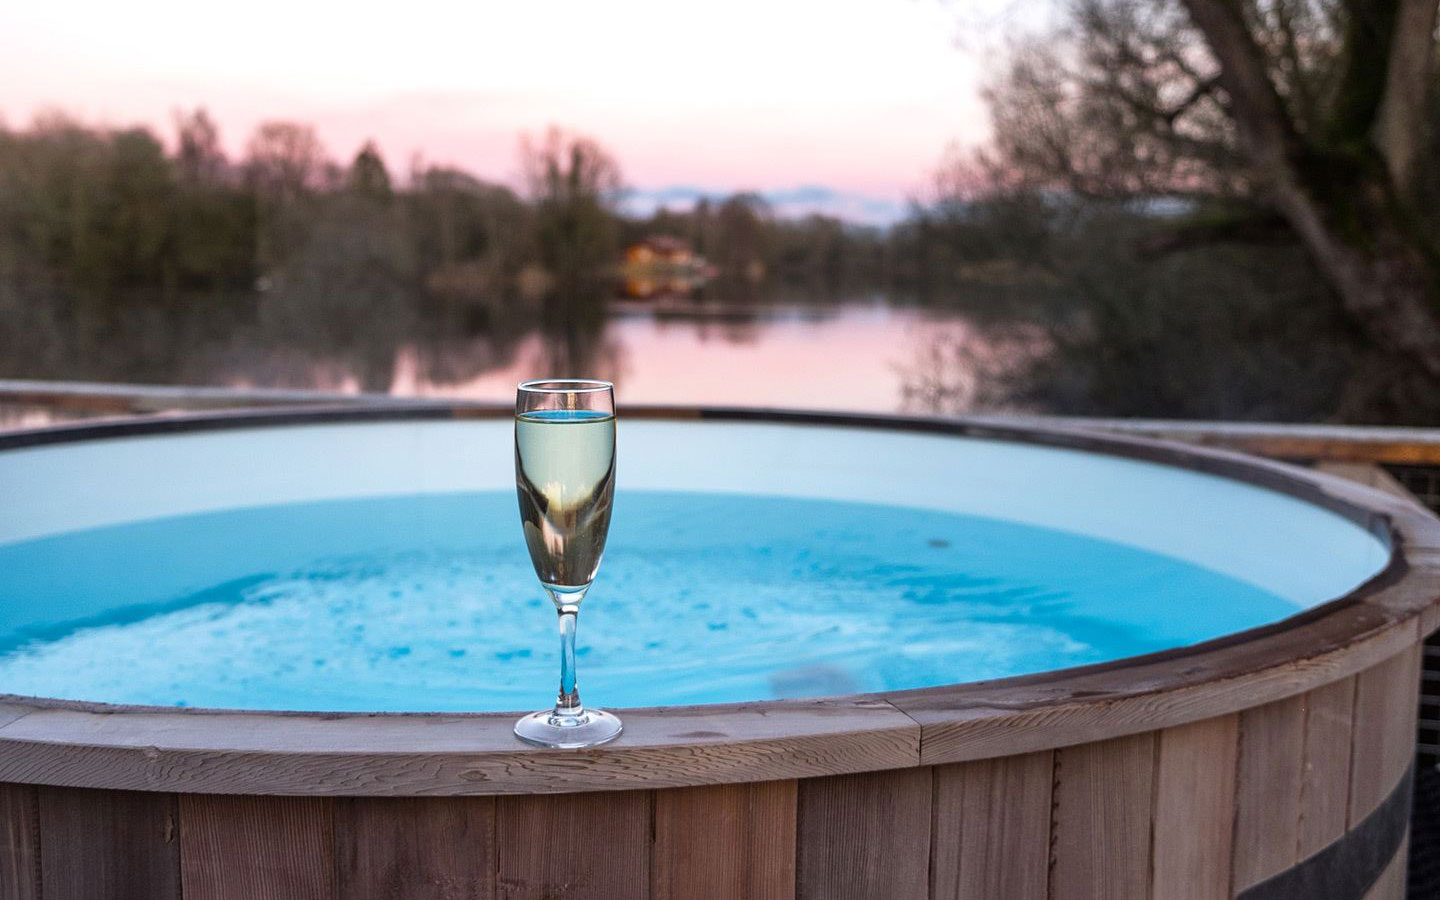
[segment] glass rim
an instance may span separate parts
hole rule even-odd
[[[547,393],[552,394],[579,393],[589,393],[607,391],[613,391],[614,386],[612,382],[595,379],[536,379],[520,382],[517,387],[517,392]]]

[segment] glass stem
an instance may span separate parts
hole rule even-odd
[[[578,608],[573,606],[564,606],[557,609],[559,620],[559,630],[561,642],[561,681],[554,712],[555,716],[574,717],[584,713],[576,683],[575,637]]]

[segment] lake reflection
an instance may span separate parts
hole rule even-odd
[[[584,374],[613,380],[625,402],[827,408],[890,412],[902,408],[905,374],[920,348],[941,332],[964,328],[964,320],[957,316],[868,302],[822,307],[791,306],[744,312],[719,308],[685,313],[653,313],[629,307],[611,313],[594,339],[596,349]],[[407,396],[442,396],[509,401],[517,381],[542,375],[583,374],[555,371],[553,347],[543,334],[533,331],[520,340],[510,361],[461,379],[436,378],[425,364],[426,347],[414,343],[398,349],[390,393]]]
[[[742,305],[682,300],[565,302],[554,295],[521,305],[497,306],[476,323],[425,315],[390,321],[383,316],[330,316],[298,324],[268,312],[268,297],[260,300],[259,315],[230,322],[135,328],[135,333],[92,341],[66,336],[17,348],[4,362],[0,377],[326,391],[510,402],[516,382],[529,378],[586,376],[613,379],[624,402],[635,404],[692,404],[844,409],[876,412],[931,411],[914,389],[940,370],[934,347],[963,348],[962,359],[983,358],[987,340],[959,313],[889,303],[882,294],[840,302]],[[967,409],[964,376],[960,401],[946,397],[946,410]],[[30,424],[14,409],[3,416],[6,425]],[[954,370],[953,353],[943,368]]]

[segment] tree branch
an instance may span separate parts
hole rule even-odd
[[[1176,120],[1198,102],[1206,97],[1211,95],[1219,84],[1219,76],[1217,75],[1196,83],[1188,94],[1170,109],[1158,113],[1159,117],[1163,119],[1167,125],[1173,127]]]
[[[1307,73],[1301,60],[1293,17],[1288,3],[1277,3],[1276,16],[1281,35],[1281,52],[1284,60],[1289,67],[1291,91],[1306,129],[1311,131],[1317,124],[1317,105],[1312,91],[1307,83]]]
[[[1269,179],[1286,180],[1293,176],[1291,161],[1301,148],[1300,139],[1284,103],[1269,76],[1262,53],[1248,29],[1238,0],[1184,0],[1194,23],[1204,35],[1220,65],[1219,84],[1229,96],[1231,112],[1235,119],[1241,139],[1258,167]]]
[[[1372,135],[1397,188],[1403,190],[1411,181],[1415,159],[1423,139],[1424,107],[1435,48],[1434,36],[1440,3],[1435,0],[1399,0],[1384,89]]]

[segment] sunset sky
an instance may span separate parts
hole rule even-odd
[[[922,187],[950,144],[971,146],[986,138],[987,122],[979,96],[984,54],[958,35],[988,15],[1007,16],[1002,0],[960,4],[923,0],[744,0],[702,5],[649,0],[448,3],[430,0],[381,5],[259,0],[242,4],[53,0],[0,6],[0,117],[12,129],[26,125],[37,111],[60,108],[91,124],[148,124],[170,138],[172,109],[204,106],[219,121],[227,150],[237,156],[258,121],[280,118],[313,122],[331,155],[347,160],[366,138],[375,138],[393,171],[404,172],[415,154],[496,180],[514,180],[518,135],[556,124],[598,137],[620,161],[628,184],[642,192],[687,185],[715,191],[823,186],[860,199],[899,203]]]

